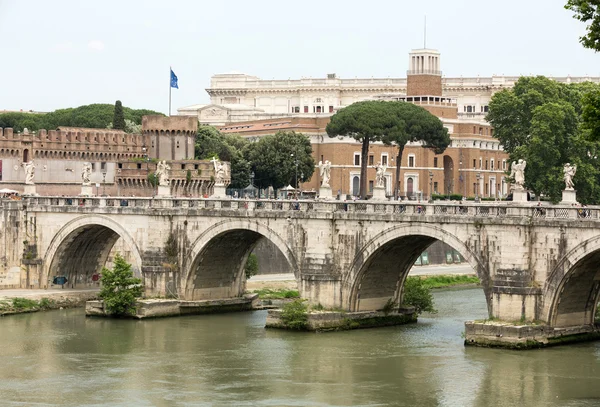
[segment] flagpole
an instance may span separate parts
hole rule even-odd
[[[171,73],[172,69],[170,65],[169,82],[169,110],[168,115],[170,118],[171,114],[171,79]]]

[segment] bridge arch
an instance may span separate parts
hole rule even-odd
[[[581,243],[564,255],[547,278],[543,290],[544,306],[542,312],[542,316],[550,326],[559,327],[589,325],[594,324],[594,319],[600,297],[600,240],[600,236],[596,236]]]
[[[461,238],[435,225],[423,223],[417,225],[413,224],[404,224],[396,225],[380,233],[364,245],[356,255],[343,283],[347,295],[342,294],[342,306],[350,311],[371,310],[381,309],[388,299],[401,300],[400,296],[404,282],[411,268],[421,253],[428,247],[437,240],[444,242],[459,252],[475,271],[482,283],[488,306],[488,311],[491,315],[491,307],[489,283],[490,277],[487,263],[470,249]]]
[[[91,282],[92,276],[100,271],[105,264],[111,250],[119,238],[123,239],[126,246],[131,250],[132,261],[132,270],[136,277],[141,277],[142,260],[139,249],[135,241],[123,226],[106,216],[96,215],[85,215],[74,219],[66,223],[53,237],[44,256],[43,263],[41,285],[45,287],[51,277],[57,275],[65,275],[69,280],[69,285],[84,285]]]
[[[264,237],[274,244],[284,256],[297,280],[299,275],[298,266],[295,256],[284,239],[276,232],[268,226],[249,219],[238,219],[234,220],[225,220],[215,224],[203,232],[193,243],[189,253],[184,260],[183,269],[185,273],[182,280],[183,285],[182,290],[185,299],[190,300],[215,299],[220,298],[238,297],[243,294],[245,287],[244,281],[245,265],[248,257],[259,240]]]

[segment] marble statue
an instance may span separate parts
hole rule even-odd
[[[25,172],[25,184],[28,185],[34,185],[35,167],[36,169],[36,167],[33,160],[30,161],[22,164],[24,168]]]
[[[167,163],[165,160],[158,162],[155,174],[159,186],[169,186],[168,172],[171,168]]]
[[[573,178],[575,176],[577,168],[577,165],[571,165],[570,163],[566,163],[564,166],[563,171],[563,178],[565,182],[565,189],[568,190],[572,190],[574,189]]]
[[[378,162],[375,168],[376,168],[376,187],[385,187],[384,183],[385,179],[384,180],[385,173],[387,169],[387,165],[383,165]]]
[[[525,177],[524,176],[524,171],[526,167],[526,161],[522,159],[519,159],[518,162],[513,162],[511,168],[511,177],[513,178],[515,183],[514,188],[516,190],[523,190],[524,188]]]
[[[321,186],[324,187],[330,187],[329,183],[331,171],[331,164],[329,160],[325,160],[325,164],[321,161],[319,161],[320,176],[322,177],[322,181]]]
[[[214,157],[211,161],[213,162],[215,174],[215,184],[218,185],[223,185],[227,174],[227,168],[226,164],[215,158]]]
[[[82,171],[81,176],[82,174],[82,182],[84,186],[89,186],[91,183],[90,179],[91,175],[92,169],[91,163],[87,162],[83,163]]]

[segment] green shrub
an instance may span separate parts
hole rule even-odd
[[[397,304],[391,297],[386,303],[382,309],[383,312],[386,316],[393,311]]]
[[[40,300],[39,305],[41,309],[51,309],[55,307],[56,303],[56,301],[51,299],[45,298],[45,297]]]
[[[290,290],[283,288],[276,289],[266,288],[262,288],[264,289],[255,290],[254,293],[257,293],[261,299],[274,299],[295,298],[299,298],[300,296],[298,290]]]
[[[17,297],[12,299],[12,307],[15,309],[30,309],[39,307],[39,303],[37,301],[25,298],[24,298]]]
[[[254,275],[258,274],[259,269],[259,265],[257,256],[253,253],[251,253],[248,258],[246,263],[245,268],[246,279],[250,279]]]
[[[305,330],[307,326],[308,320],[308,308],[303,299],[297,299],[293,301],[284,305],[282,309],[281,318],[283,322],[288,328],[296,330]]]
[[[434,307],[433,297],[429,289],[424,285],[423,280],[419,277],[408,277],[404,284],[404,293],[403,302],[407,305],[414,306],[417,314],[421,314],[423,312],[436,313],[437,311]]]
[[[109,313],[117,316],[134,315],[136,310],[135,304],[136,298],[141,297],[143,290],[141,283],[141,279],[133,277],[133,273],[131,270],[131,265],[126,262],[121,255],[117,253],[114,260],[114,266],[112,270],[103,267],[101,279],[102,287],[99,296],[104,302],[105,308]]]

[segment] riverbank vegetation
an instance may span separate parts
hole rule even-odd
[[[0,300],[0,315],[13,313],[32,312],[51,309],[56,309],[56,301],[47,298],[43,298],[39,301],[37,300],[19,297],[8,299]]]
[[[408,277],[411,278],[420,278],[422,281],[424,287],[430,289],[446,288],[448,287],[464,285],[479,285],[480,281],[479,278],[473,275],[434,275],[436,276],[414,277]]]
[[[286,299],[299,298],[300,296],[298,290],[295,290],[283,288],[263,288],[261,289],[255,290],[252,292],[258,294],[260,299]]]

